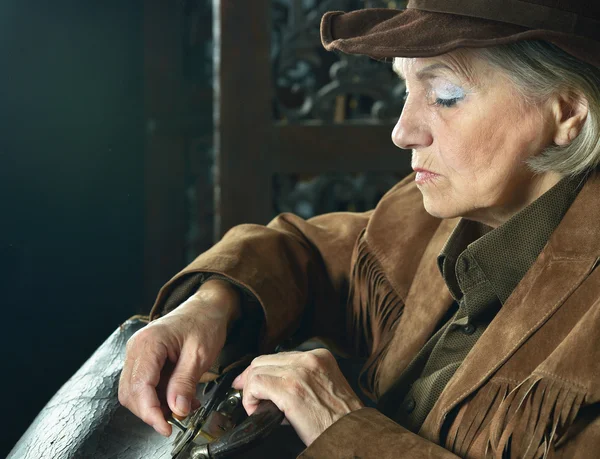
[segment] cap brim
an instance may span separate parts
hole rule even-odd
[[[326,13],[321,20],[321,39],[324,47],[330,51],[338,50],[345,53],[366,55],[378,60],[385,60],[397,57],[429,57],[441,55],[459,48],[479,48],[512,43],[523,40],[547,40],[578,58],[600,68],[600,43],[586,38],[545,30],[535,29],[489,20],[443,13],[430,12],[414,9],[401,10],[372,8],[345,13],[337,11]]]

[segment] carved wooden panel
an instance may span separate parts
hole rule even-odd
[[[294,187],[314,187],[313,191],[303,194],[304,208],[313,212],[350,205],[375,205],[372,198],[359,200],[358,194],[368,188],[356,183],[358,173],[373,183],[372,174],[378,174],[376,196],[381,194],[382,184],[392,185],[410,170],[410,153],[398,150],[392,143],[390,137],[393,124],[401,112],[405,88],[392,72],[390,63],[376,62],[364,56],[348,56],[324,51],[320,43],[319,24],[323,12],[331,10],[349,10],[364,7],[394,7],[404,3],[378,0],[263,0],[243,3],[232,0],[214,0],[215,36],[215,235],[216,239],[234,225],[247,222],[265,223],[279,210],[299,207],[291,197],[281,194],[286,190],[298,195]],[[353,200],[323,205],[317,201],[308,204],[309,196],[319,196],[318,187],[339,188],[341,183],[354,184]],[[308,185],[294,180],[298,173],[307,177]]]
[[[174,2],[145,0],[145,22],[146,200],[145,274],[147,303],[152,301],[158,288],[197,254],[208,249],[226,230],[239,223],[265,223],[280,211],[294,211],[307,216],[332,210],[372,208],[383,191],[409,171],[410,153],[399,150],[390,141],[391,129],[402,108],[404,86],[393,74],[390,63],[325,51],[320,43],[319,22],[325,11],[377,7],[399,7],[406,3],[380,0],[181,0]],[[334,195],[324,197],[332,189]]]

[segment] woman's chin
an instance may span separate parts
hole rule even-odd
[[[456,209],[449,207],[448,202],[442,202],[444,200],[432,199],[424,195],[423,200],[424,207],[427,212],[432,216],[436,218],[445,219],[455,218],[461,216],[457,214]]]

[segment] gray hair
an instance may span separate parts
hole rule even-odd
[[[532,103],[539,103],[556,93],[584,95],[588,102],[588,115],[582,130],[572,142],[564,146],[552,145],[538,155],[528,159],[527,164],[536,174],[552,171],[564,176],[588,172],[600,165],[600,70],[570,55],[550,43],[543,41],[521,41],[517,43],[473,50],[476,56],[484,59],[492,65],[502,70],[515,84],[525,101]]]

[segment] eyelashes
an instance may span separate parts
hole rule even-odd
[[[457,102],[458,102],[463,99],[462,98],[458,98],[444,99],[437,98],[435,102],[435,105],[449,108],[455,106]]]
[[[450,83],[444,82],[438,86],[439,85],[433,85],[429,88],[428,95],[429,100],[433,101],[433,105],[449,108],[455,106],[460,101],[464,99],[466,95],[463,89]]]

